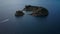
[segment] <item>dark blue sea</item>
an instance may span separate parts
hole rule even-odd
[[[0,0],[0,34],[60,34],[60,0]],[[49,13],[50,14],[46,17],[37,17],[29,15],[28,16],[26,12],[25,11],[25,15],[20,17],[15,17],[15,12],[18,10],[22,10],[25,6],[26,5],[30,5],[37,6],[41,6],[47,9]]]

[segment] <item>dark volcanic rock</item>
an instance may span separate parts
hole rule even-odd
[[[26,8],[22,9],[25,11],[32,11],[34,12],[30,15],[37,16],[47,16],[48,14],[48,10],[46,8],[35,6],[28,5],[24,7]]]
[[[22,11],[18,10],[17,12],[16,10],[15,16],[23,16],[24,14]]]

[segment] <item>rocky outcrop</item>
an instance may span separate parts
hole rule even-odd
[[[27,4],[23,10],[26,11],[31,11],[39,9],[37,8],[39,7],[28,5]]]
[[[23,16],[24,14],[22,11],[18,10],[17,12],[16,10],[15,16]]]
[[[26,8],[22,9],[25,11],[32,11],[33,13],[29,15],[38,16],[47,16],[48,14],[48,10],[46,8],[35,6],[28,5],[24,7]]]

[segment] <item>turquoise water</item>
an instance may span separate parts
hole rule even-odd
[[[4,34],[7,33],[16,34],[14,33],[19,34],[59,34],[60,32],[60,0],[0,0],[0,32]],[[22,10],[23,9],[25,5],[29,5],[40,6],[45,7],[47,10],[48,8],[49,14],[47,17],[36,17],[29,15],[25,14],[24,16],[20,17],[16,18],[18,17],[15,17],[15,14],[16,10]]]

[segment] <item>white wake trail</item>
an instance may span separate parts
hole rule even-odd
[[[8,19],[3,20],[1,23],[4,23],[10,20]]]

